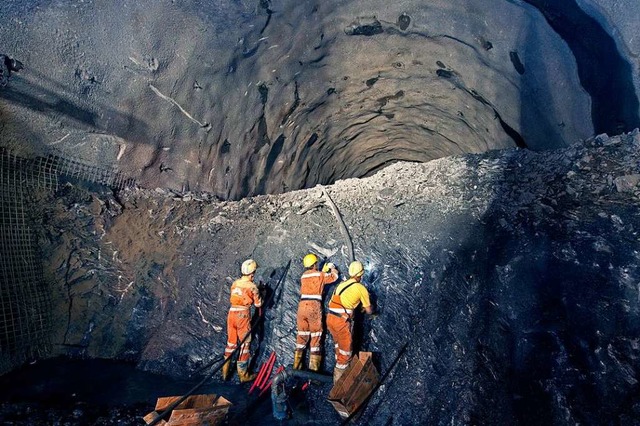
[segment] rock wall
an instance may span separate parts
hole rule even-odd
[[[10,2],[1,12],[0,40],[7,53],[23,60],[26,68],[12,77],[11,84],[0,93],[0,135],[5,145],[25,153],[55,150],[97,165],[117,166],[148,188],[209,191],[224,199],[238,199],[246,195],[283,192],[370,174],[395,161],[426,161],[444,156],[517,146],[541,149],[566,146],[596,133],[628,131],[639,125],[637,99],[634,90],[617,90],[632,79],[626,52],[608,48],[611,36],[594,21],[593,36],[585,43],[572,43],[567,35],[584,33],[582,11],[573,1],[557,11],[542,1],[467,0],[424,2],[408,0],[391,4],[377,0],[314,2],[275,1],[210,3],[197,0],[170,2],[118,0],[75,3],[42,0],[25,4]],[[588,63],[588,47],[598,46],[603,55]]]
[[[407,350],[365,411],[362,424],[565,424],[611,422],[630,425],[640,413],[638,397],[640,311],[637,302],[640,297],[640,245],[638,210],[640,191],[640,137],[637,131],[624,137],[590,139],[584,145],[543,153],[514,149],[439,159],[423,164],[397,163],[366,179],[346,179],[326,188],[342,213],[360,260],[366,264],[365,280],[374,297],[379,317],[361,322],[359,347],[375,352],[381,371],[386,372],[402,343],[410,342]],[[242,260],[253,256],[260,265],[258,277],[273,288],[289,259],[293,266],[266,312],[266,322],[253,344],[259,363],[274,349],[283,364],[292,362],[302,256],[311,250],[329,259],[346,271],[345,241],[329,208],[322,204],[322,187],[225,203],[194,193],[178,195],[165,190],[131,190],[112,195],[69,186],[46,205],[43,244],[49,278],[55,284],[57,330],[52,338],[62,354],[129,359],[146,369],[179,376],[189,374],[223,352],[229,288]],[[319,388],[308,394],[311,416],[332,425],[338,418],[325,399],[328,389]],[[333,368],[332,340],[324,340],[324,370]]]
[[[594,17],[607,31],[615,40],[619,49],[628,59],[633,70],[633,81],[636,89],[636,93],[640,93],[640,39],[635,36],[636,32],[636,26],[635,17],[640,11],[640,5],[636,2],[632,0],[578,0],[577,2],[589,15]]]

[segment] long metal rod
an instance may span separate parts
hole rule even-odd
[[[180,404],[186,400],[190,396],[221,369],[224,364],[224,361],[210,373],[178,400],[171,404],[150,423],[149,426],[154,426]],[[264,302],[265,309],[262,313],[263,317],[266,313],[266,307],[272,299],[281,283],[284,281],[291,265],[291,260],[289,260],[281,277],[274,288],[268,300]],[[258,320],[230,355],[225,360],[233,357],[240,349],[242,345],[246,340],[255,330],[260,322]]]

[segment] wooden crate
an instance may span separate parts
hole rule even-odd
[[[380,379],[378,371],[372,361],[372,353],[368,352],[360,352],[357,358],[354,357],[341,377],[334,385],[329,394],[328,399],[336,410],[343,418],[347,418],[358,409],[379,383]]]
[[[156,424],[160,426],[214,426],[222,423],[225,418],[232,403],[223,397],[212,394],[206,394],[204,395],[194,395],[190,396],[172,410],[171,415],[168,421],[162,420]],[[147,424],[150,424],[156,417],[173,403],[182,397],[174,396],[172,397],[162,397],[157,400],[155,411],[148,414],[143,418]]]

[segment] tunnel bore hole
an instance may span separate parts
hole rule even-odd
[[[310,187],[317,183],[325,184],[332,184],[340,180],[353,178],[358,179],[371,177],[380,171],[396,163],[425,163],[440,158],[460,154],[460,149],[452,144],[443,145],[441,141],[435,141],[429,137],[397,136],[381,137],[381,135],[364,132],[353,140],[347,143],[335,145],[320,158],[316,176],[309,176],[305,187]],[[384,130],[378,132],[385,134]],[[312,181],[315,177],[317,182]]]

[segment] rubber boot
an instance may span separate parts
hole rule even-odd
[[[257,376],[257,373],[251,373],[253,374],[248,373],[247,368],[248,370],[248,362],[238,362],[237,367],[238,376],[240,380],[241,383],[249,382],[254,380]]]
[[[225,381],[229,380],[231,371],[231,358],[228,358],[224,363],[222,367],[222,380]]]
[[[345,369],[338,368],[334,368],[333,377],[334,384],[338,383],[337,382],[344,373],[345,371]]]
[[[294,354],[293,369],[297,370],[301,370],[302,368],[302,364],[304,357],[304,350],[295,350]]]
[[[320,368],[322,361],[322,355],[316,354],[311,354],[310,356],[309,365],[309,369],[312,371],[317,372],[321,369]]]

